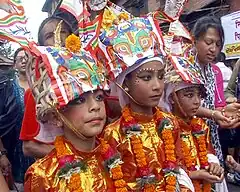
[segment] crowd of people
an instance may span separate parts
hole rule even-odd
[[[107,27],[103,27],[99,36],[96,51],[90,51],[82,47],[79,37],[72,30],[76,28],[60,17],[52,16],[45,19],[39,27],[38,38],[38,46],[31,45],[29,50],[19,49],[15,52],[13,66],[2,63],[5,68],[0,68],[0,166],[1,170],[0,179],[1,191],[13,190],[30,192],[51,191],[71,192],[92,191],[114,191],[118,192],[137,191],[184,191],[209,192],[213,189],[220,192],[228,192],[226,180],[236,183],[240,181],[240,167],[237,156],[229,152],[230,147],[239,148],[239,140],[234,138],[233,145],[228,145],[226,131],[230,134],[229,140],[237,133],[240,125],[239,82],[239,60],[232,71],[224,65],[224,55],[221,51],[224,43],[224,32],[220,20],[213,16],[203,17],[197,20],[192,30],[191,55],[174,53],[165,49],[164,34],[159,27],[161,22],[151,15],[139,17],[131,17],[125,13],[117,16],[120,18]],[[182,38],[181,42],[184,46],[186,39]]]

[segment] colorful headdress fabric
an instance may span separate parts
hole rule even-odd
[[[176,56],[172,56],[170,57],[169,58],[169,63],[168,61],[169,66],[167,66],[165,77],[165,87],[164,96],[161,100],[159,104],[159,106],[163,107],[166,110],[170,112],[172,110],[172,106],[169,98],[172,93],[188,87],[190,87],[194,85],[201,85],[204,92],[204,82],[199,68],[195,68],[197,67],[187,59],[184,57]]]
[[[33,91],[36,101],[38,113],[43,113],[48,109],[53,107],[52,104],[58,108],[60,108],[66,105],[71,101],[80,97],[83,93],[100,89],[104,90],[108,90],[108,85],[102,72],[97,66],[95,61],[86,51],[82,51],[77,54],[74,54],[68,51],[64,48],[44,47],[39,46],[37,47],[31,47],[34,53],[38,57],[28,64],[27,72],[29,80],[29,83]]]
[[[114,79],[121,73],[129,67],[136,65],[140,63],[146,59],[151,58],[157,56],[166,56],[164,49],[164,45],[161,31],[159,27],[159,22],[151,17],[149,16],[147,17],[138,17],[128,20],[126,20],[117,25],[114,25],[107,30],[104,30],[99,37],[99,46],[100,50],[98,52],[97,57],[101,57],[103,63],[105,63],[108,74],[110,78]],[[103,54],[106,57],[102,57]]]
[[[195,66],[194,63],[193,63],[184,57],[176,56],[170,56],[169,59],[169,65],[167,66],[165,78],[165,83],[175,83],[184,81],[185,82],[191,84],[204,84],[200,69]]]

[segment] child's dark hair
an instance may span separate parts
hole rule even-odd
[[[25,50],[21,47],[19,48],[15,51],[13,59],[14,59],[14,64],[16,64],[16,59],[19,52],[23,51]]]
[[[219,34],[221,41],[221,49],[222,49],[224,42],[224,31],[222,26],[221,23],[220,19],[214,16],[205,16],[199,19],[198,19],[194,26],[192,30],[192,33],[195,39],[197,40],[201,37],[205,35],[205,34],[209,28],[213,28],[217,30]]]
[[[73,33],[71,25],[65,20],[63,18],[55,16],[50,16],[52,17],[49,17],[44,20],[43,21],[40,26],[38,32],[38,43],[41,47],[42,46],[44,45],[43,38],[41,35],[41,31],[45,25],[46,24],[51,20],[57,20],[61,21],[62,20],[63,22],[63,26],[64,24],[67,28],[67,31],[68,29],[71,35],[72,31]]]

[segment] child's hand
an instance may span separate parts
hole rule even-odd
[[[228,155],[226,159],[226,164],[229,168],[234,170],[238,172],[240,172],[240,166],[234,159],[231,155]]]
[[[219,177],[220,177],[224,174],[224,170],[219,164],[215,163],[210,163],[209,166],[208,171],[211,175],[215,175]]]

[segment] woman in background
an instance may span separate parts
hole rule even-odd
[[[194,27],[192,32],[195,39],[195,45],[197,53],[197,60],[198,64],[197,66],[201,72],[207,89],[206,96],[202,105],[199,109],[197,113],[198,116],[208,118],[207,123],[210,128],[211,141],[216,152],[216,154],[221,163],[223,163],[223,157],[220,144],[218,132],[218,127],[217,123],[224,128],[232,128],[237,125],[238,120],[237,113],[240,108],[240,104],[232,104],[218,110],[215,106],[215,101],[216,81],[214,72],[212,66],[212,64],[220,52],[222,48],[224,41],[224,34],[222,26],[220,20],[214,17],[201,17],[196,23]],[[234,119],[230,118],[231,115]]]

